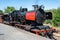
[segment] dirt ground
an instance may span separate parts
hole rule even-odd
[[[51,40],[49,39],[44,37],[38,36],[37,36],[34,34],[21,29],[16,28],[8,25],[2,24],[0,22],[0,40]]]
[[[60,40],[60,37],[54,36],[57,40]]]

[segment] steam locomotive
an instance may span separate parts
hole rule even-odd
[[[20,10],[16,10],[9,14],[10,17],[12,18],[11,21],[18,21],[22,24],[30,24],[28,25],[32,24],[32,26],[35,22],[36,26],[38,25],[42,25],[45,20],[48,19],[52,19],[52,13],[50,12],[45,12],[42,8],[42,7],[37,5],[33,5],[34,9],[35,10],[29,11],[28,12],[27,8],[21,8]]]
[[[28,11],[28,9],[26,8],[20,8],[20,10],[16,10],[12,12],[7,15],[3,15],[3,20],[9,22],[9,24],[15,25],[16,24],[29,25],[33,26],[31,27],[30,28],[30,29],[27,28],[26,30],[37,29],[41,30],[44,29],[44,30],[51,29],[49,26],[44,26],[43,23],[45,20],[51,20],[52,18],[52,13],[50,12],[45,12],[43,8],[43,6],[33,5],[34,9],[35,10]],[[45,33],[45,37],[46,35],[46,33],[51,40],[53,37],[52,33],[53,34],[55,31],[56,33],[56,30],[52,30],[50,31]],[[41,33],[40,32],[40,34],[41,34]]]

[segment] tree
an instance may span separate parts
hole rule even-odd
[[[48,20],[44,22],[49,23],[50,23],[54,26],[60,26],[60,7],[56,9],[47,10],[51,12],[52,12],[53,16],[53,19],[50,21]]]
[[[5,13],[9,13],[15,10],[15,8],[13,7],[9,7],[9,6],[5,9]]]
[[[4,13],[2,12],[4,11],[0,10],[0,15]]]

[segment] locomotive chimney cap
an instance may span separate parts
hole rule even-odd
[[[37,7],[38,9],[38,5],[32,5],[35,9]]]

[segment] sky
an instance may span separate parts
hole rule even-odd
[[[28,8],[28,10],[32,10],[33,9],[32,5],[38,4],[39,5],[44,5],[46,10],[48,9],[52,9],[52,8],[56,9],[56,8],[60,7],[60,0],[0,0],[0,10],[4,10],[7,6],[11,6],[16,7],[14,8],[18,10],[20,7],[21,6],[24,8]]]

